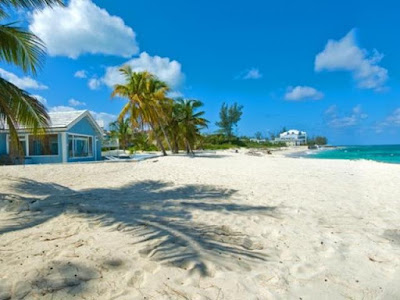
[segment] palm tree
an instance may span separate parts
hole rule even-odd
[[[208,121],[203,117],[205,113],[204,111],[196,111],[204,105],[201,101],[197,100],[177,99],[175,103],[175,108],[174,112],[176,120],[178,125],[177,129],[180,136],[182,140],[188,154],[190,153],[194,154],[193,150],[196,141],[200,135],[200,130],[208,126],[207,125]],[[172,126],[176,126],[175,124]]]
[[[18,139],[17,128],[21,125],[37,133],[48,126],[49,121],[49,117],[43,104],[29,94],[3,78],[0,77],[0,120],[8,125],[11,139],[11,143],[17,150],[20,155],[23,151]],[[37,71],[42,65],[43,60],[45,53],[45,48],[41,40],[32,33],[23,28],[17,26],[15,22],[6,24],[0,24],[0,61],[2,61],[19,67],[25,72],[30,72],[35,75]],[[61,0],[0,0],[0,20],[8,17],[7,10],[22,8],[37,8],[47,5],[51,6],[59,4],[63,4]]]
[[[180,124],[182,116],[182,106],[177,102],[173,102],[172,106],[169,107],[169,109],[166,114],[167,118],[166,122],[167,124],[167,130],[171,140],[173,150],[171,151],[174,153],[178,153],[182,138]]]
[[[131,67],[125,66],[120,69],[126,80],[126,84],[119,84],[115,85],[112,97],[118,96],[129,99],[128,101],[120,113],[119,119],[123,119],[127,116],[134,127],[140,124],[149,126],[153,133],[157,143],[163,154],[163,155],[167,155],[159,133],[159,128],[166,138],[166,135],[163,124],[164,120],[164,113],[163,106],[169,101],[165,95],[168,90],[168,86],[163,82],[159,80],[153,75],[148,72],[134,72]]]
[[[129,143],[129,142],[132,138],[132,131],[130,125],[130,120],[128,119],[121,119],[123,120],[118,120],[114,122],[110,123],[111,135],[113,137],[118,139],[119,140],[119,144],[122,148],[125,151]]]
[[[171,152],[173,152],[172,146],[168,135],[165,129],[169,113],[170,113],[173,106],[173,100],[166,97],[166,93],[169,91],[169,87],[165,82],[161,81],[155,78],[148,83],[147,93],[152,105],[152,109],[154,112],[154,121],[158,126],[161,131],[168,146]]]

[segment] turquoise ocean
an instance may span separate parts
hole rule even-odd
[[[359,160],[371,160],[380,162],[391,163],[395,163],[400,164],[400,145],[373,145],[371,146],[342,146],[335,148],[331,149],[313,150],[308,151],[303,157],[311,158],[324,159],[336,159]]]

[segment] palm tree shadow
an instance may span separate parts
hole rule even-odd
[[[58,216],[63,213],[70,213],[77,214],[99,225],[112,227],[112,229],[126,232],[136,238],[135,244],[141,246],[140,254],[152,260],[171,265],[207,276],[212,274],[215,267],[219,267],[229,269],[233,269],[232,260],[241,265],[249,266],[254,263],[268,260],[269,256],[260,244],[255,243],[251,238],[239,232],[232,231],[228,225],[219,226],[196,222],[192,217],[195,212],[205,213],[210,212],[217,212],[225,214],[248,215],[258,214],[267,217],[273,217],[277,216],[276,207],[244,205],[233,203],[230,198],[237,194],[236,190],[224,189],[203,185],[193,185],[177,186],[170,183],[158,181],[149,181],[137,182],[117,188],[108,189],[102,188],[75,191],[67,187],[51,183],[41,183],[31,180],[23,179],[15,182],[13,186],[16,191],[30,194],[31,198],[14,196],[27,207],[16,222],[19,225],[0,228],[0,234],[35,226]]]

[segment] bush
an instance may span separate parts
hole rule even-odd
[[[326,145],[328,142],[327,138],[323,136],[317,136],[315,137],[309,138],[307,143],[309,146],[318,145]]]
[[[204,136],[203,141],[204,144],[217,145],[221,145],[228,144],[232,146],[233,147],[246,147],[246,144],[240,139],[236,137],[233,137],[229,138],[221,134],[211,134],[213,135],[208,135]]]
[[[207,135],[203,136],[202,143],[200,148],[208,149],[213,150],[221,150],[241,147],[242,148],[275,148],[284,147],[287,145],[284,143],[272,143],[267,141],[260,143],[251,140],[247,137],[243,137],[239,138],[235,137],[229,138],[223,135],[219,134],[213,134],[211,135]]]
[[[151,144],[146,144],[148,145],[136,145],[128,149],[132,155],[134,152],[141,151],[148,151],[150,152],[155,151],[159,151],[159,150],[155,145]]]
[[[203,145],[203,149],[208,150],[226,150],[234,148],[238,148],[238,146],[237,145],[229,144],[212,144],[206,143],[204,144]]]

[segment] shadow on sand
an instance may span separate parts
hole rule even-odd
[[[193,158],[215,158],[213,159],[220,158],[225,158],[229,156],[227,155],[211,153],[197,153],[194,155],[188,155],[188,157]]]
[[[41,183],[36,181],[24,179],[18,179],[12,182],[13,190],[30,196],[23,197],[16,195],[0,195],[0,202],[9,206],[18,205],[24,212],[14,220],[16,225],[0,227],[0,235],[9,232],[33,227],[65,213],[77,214],[101,226],[114,226],[113,230],[123,231],[137,238],[137,244],[141,246],[141,255],[155,261],[186,269],[192,272],[199,272],[203,277],[212,274],[212,266],[216,266],[229,268],[229,262],[233,259],[256,263],[268,260],[268,255],[261,245],[253,242],[251,238],[239,232],[232,231],[228,226],[220,226],[195,222],[193,218],[193,212],[197,211],[212,212],[241,215],[261,214],[273,218],[276,214],[276,207],[240,205],[229,200],[238,191],[202,185],[193,185],[177,186],[169,183],[157,181],[149,181],[137,182],[118,188],[108,189],[104,188],[75,191],[67,187],[52,183]]]

